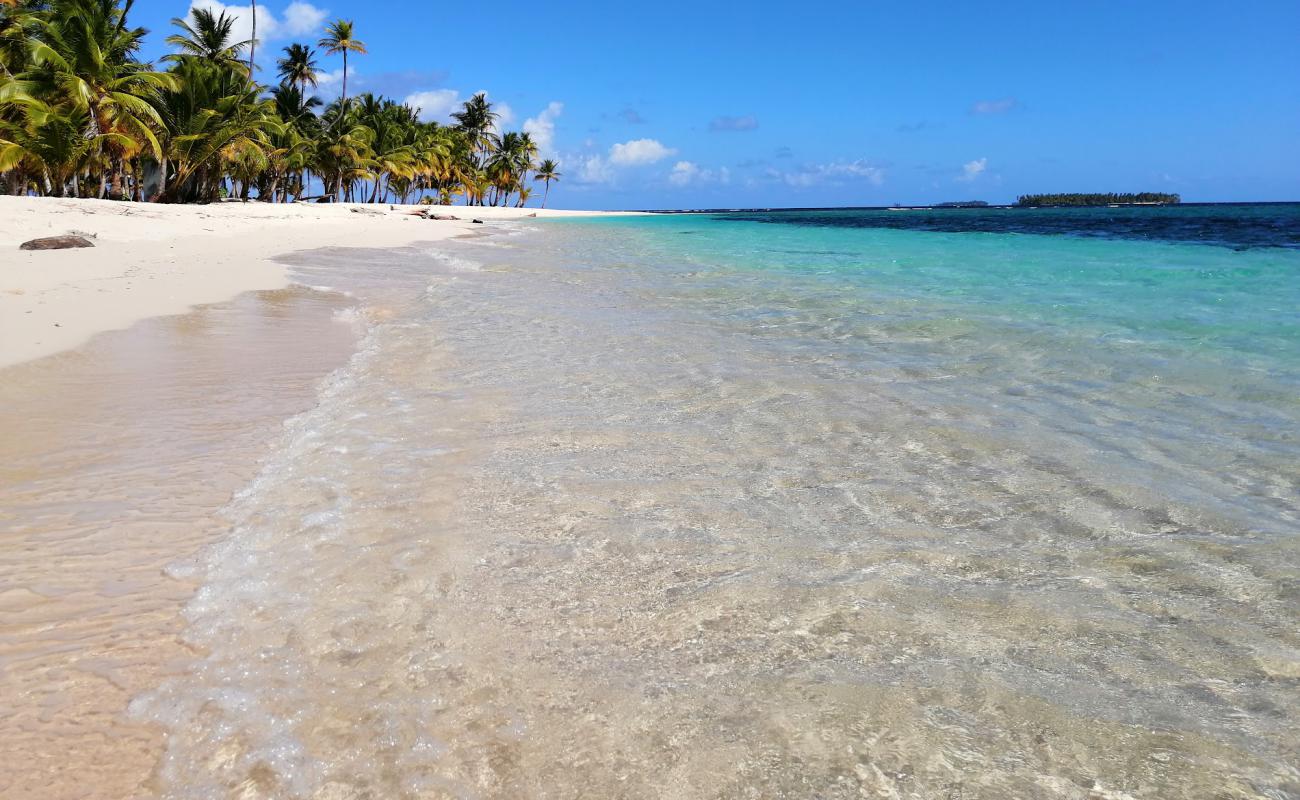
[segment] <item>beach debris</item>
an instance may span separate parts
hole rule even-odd
[[[352,213],[363,214],[378,216],[383,216],[384,212],[374,209],[355,207],[349,209]]]
[[[39,238],[23,242],[19,248],[23,250],[53,250],[77,248],[87,248],[94,247],[93,243],[82,235],[65,235]]]
[[[434,214],[431,209],[426,208],[424,209],[405,212],[407,215],[416,216],[426,219],[450,221],[458,220],[458,216]]]
[[[482,219],[472,219],[471,223],[476,224],[484,224]]]

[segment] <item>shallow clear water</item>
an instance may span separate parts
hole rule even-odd
[[[1295,712],[1300,678],[1297,591],[1300,252],[1116,239],[770,224],[704,216],[559,223],[422,250],[313,252],[294,259],[304,282],[352,291],[368,329],[357,356],[325,383],[316,408],[290,421],[261,475],[228,506],[232,535],[172,572],[203,584],[187,611],[187,640],[203,653],[186,674],[133,701],[133,714],[167,725],[170,743],[158,777],[170,797],[642,797],[1171,798],[1300,796]]]
[[[356,333],[344,320],[349,304],[343,296],[293,288],[253,293],[182,315],[147,319],[125,330],[103,333],[80,348],[0,370],[0,798],[7,800],[116,800],[155,796],[148,782],[162,747],[163,732],[121,713],[132,697],[185,669],[194,654],[177,639],[184,623],[179,612],[194,585],[169,579],[162,570],[176,558],[222,538],[226,531],[212,515],[257,473],[258,460],[286,417],[314,406],[317,381],[347,360]]]

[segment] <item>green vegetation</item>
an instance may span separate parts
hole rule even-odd
[[[0,190],[17,194],[208,203],[224,195],[279,203],[305,199],[313,177],[327,199],[367,202],[404,202],[425,199],[447,205],[460,196],[467,204],[524,205],[530,196],[529,173],[536,169],[547,190],[561,176],[553,160],[536,165],[537,147],[528,133],[499,131],[496,112],[482,93],[467,101],[450,126],[419,120],[420,110],[371,93],[348,97],[347,59],[367,54],[350,20],[330,23],[317,45],[327,54],[343,56],[342,97],[326,105],[310,93],[318,84],[317,50],[303,43],[290,44],[275,62],[279,85],[265,86],[253,79],[255,39],[235,41],[233,17],[201,8],[172,21],[175,31],[164,40],[174,51],[155,66],[137,58],[148,31],[128,24],[133,0],[0,0]]]
[[[1119,205],[1155,205],[1178,204],[1181,200],[1178,194],[1144,192],[1142,193],[1074,193],[1022,195],[1017,200],[1017,206],[1096,206]]]

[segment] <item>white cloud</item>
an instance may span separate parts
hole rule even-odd
[[[325,89],[341,84],[344,69],[340,68],[329,71],[321,71],[316,73],[317,82],[320,88]],[[357,72],[355,68],[349,67],[349,75],[355,78]]]
[[[863,180],[878,187],[884,183],[885,173],[883,169],[863,160],[854,161],[842,161],[820,164],[805,165],[796,170],[783,172],[774,170],[769,171],[768,176],[796,188],[805,188],[824,183],[841,183],[847,181]]]
[[[530,134],[536,144],[541,155],[546,156],[551,154],[554,146],[555,124],[556,119],[561,115],[564,107],[562,102],[553,101],[548,104],[546,108],[534,117],[525,120],[522,127],[524,132]]]
[[[670,183],[679,186],[683,186],[687,185],[699,175],[700,169],[697,165],[692,162],[686,161],[679,161],[674,166],[669,176]]]
[[[290,37],[314,35],[321,27],[329,12],[301,0],[295,0],[285,9],[282,21],[264,3],[257,6],[257,37],[260,44]],[[192,18],[194,9],[206,9],[217,15],[224,13],[235,20],[231,35],[239,42],[252,38],[252,5],[229,5],[216,0],[191,0],[189,14]]]
[[[284,12],[283,28],[287,36],[301,36],[314,35],[321,31],[328,14],[328,10],[318,8],[306,2],[296,0],[288,5]]]
[[[614,176],[612,168],[606,160],[599,155],[589,155],[578,159],[578,170],[576,176],[578,183],[608,183],[612,181]]]
[[[434,121],[442,123],[449,122],[451,113],[459,108],[462,102],[458,91],[451,89],[439,89],[412,93],[404,99],[404,104],[420,110],[419,117],[424,122]]]
[[[1010,97],[994,100],[984,100],[978,101],[972,105],[970,113],[984,115],[1006,113],[1016,108],[1018,104],[1015,98]]]
[[[963,173],[955,179],[958,181],[967,182],[973,181],[986,171],[987,165],[987,158],[982,158],[970,161],[963,165]]]
[[[701,168],[693,162],[687,161],[678,161],[674,166],[668,177],[669,182],[675,186],[685,186],[695,183],[729,183],[731,178],[729,169],[724,167],[714,170]]]
[[[462,105],[468,98],[462,96],[459,90],[451,89],[432,89],[413,92],[405,97],[404,104],[421,109],[420,119],[427,122],[432,121],[447,124],[452,122],[452,113],[459,110]],[[514,111],[507,104],[497,101],[491,101],[492,110],[499,115],[492,129],[494,133],[500,134],[503,126],[510,124],[515,118]],[[349,78],[355,78],[355,70],[349,69]],[[481,90],[477,94],[481,93],[488,97],[488,92]]]
[[[498,128],[513,123],[516,118],[515,112],[507,103],[497,101],[492,103],[492,110],[496,112],[498,116],[496,122]]]
[[[626,166],[654,163],[675,154],[676,150],[665,146],[657,140],[646,138],[613,145],[610,149],[609,160],[613,165]]]
[[[651,164],[673,155],[678,152],[653,139],[640,139],[612,145],[606,155],[590,152],[597,144],[589,138],[583,145],[589,151],[585,154],[566,158],[565,162],[577,165],[573,170],[575,182],[587,184],[606,184],[614,182],[620,169]]]
[[[197,9],[207,9],[214,15],[225,14],[233,19],[232,37],[236,41],[244,41],[252,38],[252,10],[250,5],[239,6],[223,4],[217,0],[191,0],[188,16],[192,20],[193,12]],[[275,38],[279,23],[269,9],[259,5],[257,12],[257,38],[263,41]]]

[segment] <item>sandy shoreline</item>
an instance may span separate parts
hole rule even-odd
[[[289,281],[286,269],[272,260],[274,256],[304,249],[335,246],[390,247],[443,239],[480,229],[469,220],[476,218],[489,222],[537,217],[586,216],[603,212],[453,206],[436,208],[437,213],[457,216],[459,221],[426,221],[410,215],[413,206],[229,203],[202,206],[175,206],[76,199],[0,197],[0,308],[0,368],[76,347],[97,333],[123,328],[148,317],[181,313],[195,306],[229,300],[242,292],[283,288]],[[79,231],[92,237],[95,248],[36,252],[18,250],[24,240]]]
[[[19,798],[149,797],[158,793],[152,775],[162,751],[162,730],[125,712],[129,700],[185,667],[194,653],[180,637],[186,623],[180,613],[196,586],[166,575],[166,567],[227,534],[220,510],[252,477],[284,420],[313,406],[319,381],[346,361],[356,344],[355,331],[338,314],[352,303],[340,294],[295,286],[279,256],[325,247],[391,248],[492,229],[491,221],[526,218],[533,209],[443,208],[463,221],[425,221],[382,206],[354,214],[348,207],[224,204],[202,207],[0,197],[0,326],[0,528],[6,532],[0,574],[0,750],[23,769],[0,770],[0,796]],[[94,235],[95,248],[38,252],[19,251],[21,241],[73,231]]]

